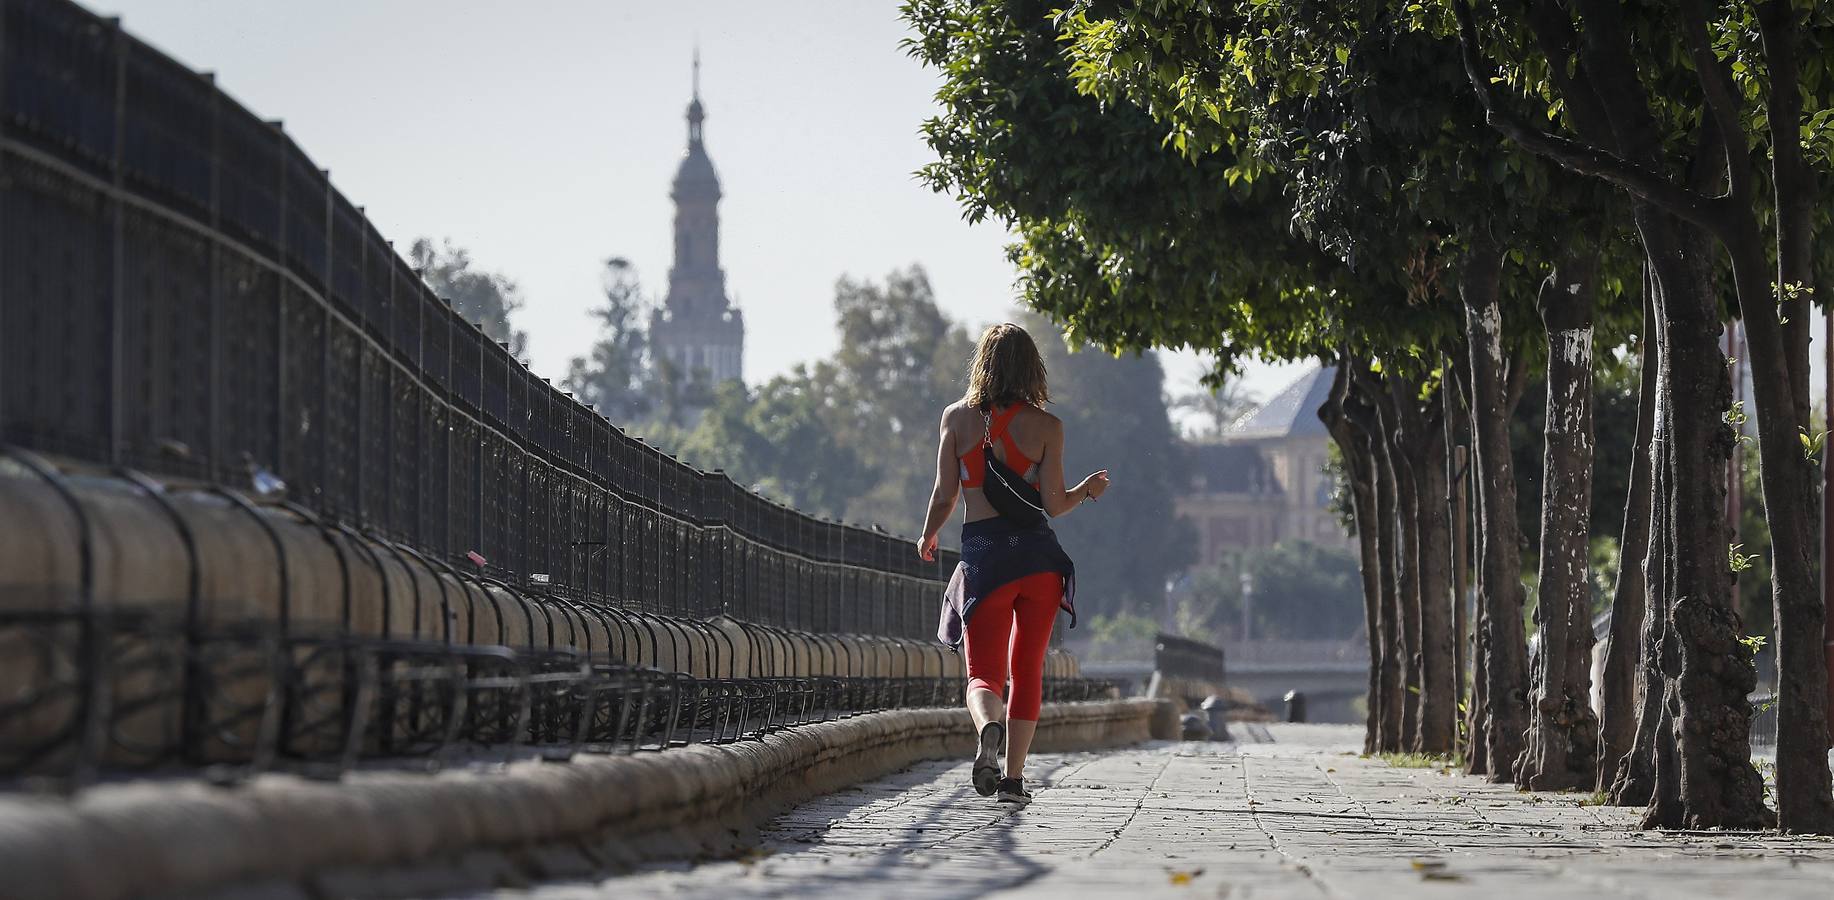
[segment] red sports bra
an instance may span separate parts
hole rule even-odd
[[[1009,424],[1023,404],[1015,404],[990,415],[987,433],[982,442],[959,457],[961,483],[966,488],[981,488],[985,470],[985,453],[993,440],[1000,440],[1004,447],[1006,465],[1030,480],[1031,471],[1036,464],[1022,453],[1008,431]]]

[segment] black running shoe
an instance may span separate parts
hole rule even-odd
[[[980,731],[978,738],[978,751],[972,771],[972,780],[977,793],[983,796],[993,795],[1000,784],[1000,768],[998,759],[1005,736],[1005,726],[998,722],[988,722]]]
[[[997,800],[1002,803],[1009,803],[1021,806],[1028,804],[1032,801],[1033,795],[1024,789],[1023,778],[1002,778],[998,780],[997,791]]]

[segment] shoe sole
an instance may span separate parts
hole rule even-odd
[[[973,785],[980,796],[992,796],[997,790],[1001,774],[998,762],[998,754],[1003,736],[1000,729],[988,727],[982,729],[978,738],[979,748],[972,774]]]
[[[1027,805],[1032,802],[1032,798],[1028,796],[1013,795],[1003,793],[998,796],[998,802],[1022,806]]]

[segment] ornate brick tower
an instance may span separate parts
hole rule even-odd
[[[702,126],[705,116],[698,89],[699,60],[697,50],[694,58],[693,98],[687,109],[688,144],[670,193],[676,207],[674,226],[674,260],[664,307],[653,314],[650,333],[654,353],[673,367],[680,378],[704,379],[710,385],[741,378],[744,334],[743,314],[730,304],[719,259],[719,181],[704,147]]]

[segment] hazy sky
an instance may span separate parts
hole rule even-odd
[[[905,33],[894,0],[799,0],[795,3],[418,0],[100,0],[91,8],[123,16],[127,30],[195,68],[216,71],[219,84],[258,115],[277,119],[400,249],[419,236],[451,237],[482,265],[518,280],[527,303],[514,322],[528,332],[534,369],[556,380],[596,336],[587,310],[599,300],[601,262],[614,254],[633,260],[650,290],[664,289],[671,251],[670,180],[683,150],[693,47],[700,45],[707,146],[722,180],[722,262],[748,325],[745,374],[752,383],[832,352],[832,285],[843,274],[872,277],[917,261],[927,268],[943,308],[976,325],[1005,318],[1013,295],[1001,228],[965,225],[952,198],[931,193],[910,174],[932,158],[917,129],[931,111],[936,78],[899,49]],[[1188,390],[1202,367],[1192,353],[1167,358],[1170,389]],[[1265,397],[1293,373],[1257,367],[1247,387]]]

